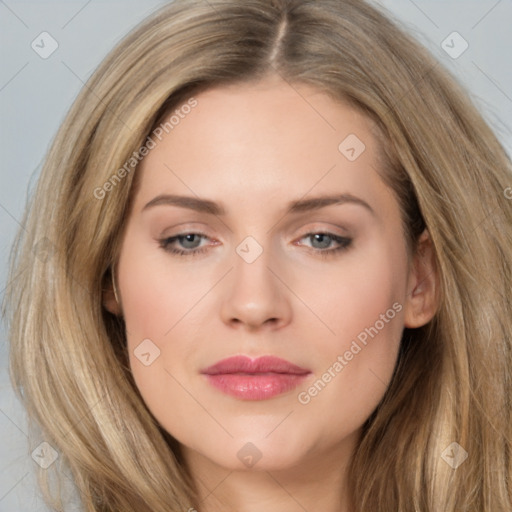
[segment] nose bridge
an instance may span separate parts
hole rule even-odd
[[[269,268],[275,267],[277,255],[273,254],[268,239],[264,246],[252,236],[248,236],[237,246],[234,261],[234,266],[222,307],[222,316],[224,321],[228,323],[243,323],[253,327],[261,325],[271,320],[275,324],[282,324],[288,322],[291,316],[291,308],[286,292]]]
[[[268,241],[264,241],[265,246],[261,245],[253,236],[247,236],[236,248],[236,255],[233,276],[233,291],[241,301],[260,303],[260,307],[269,299],[268,294],[275,296],[278,290],[275,290],[277,284],[268,267],[272,265],[273,256]]]

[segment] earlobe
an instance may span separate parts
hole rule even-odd
[[[104,290],[103,295],[103,306],[111,313],[115,315],[121,315],[121,309],[115,297],[114,293],[112,289],[107,289],[109,290]]]
[[[118,316],[122,313],[120,305],[119,295],[116,287],[115,280],[115,276],[112,268],[111,273],[111,279],[110,284],[107,289],[103,291],[103,295],[102,299],[104,307],[111,313]]]
[[[420,237],[418,241],[416,251],[411,262],[408,279],[408,294],[406,298],[404,312],[404,325],[408,328],[418,328],[428,323],[434,316],[437,310],[439,301],[438,294],[439,290],[438,281],[438,271],[436,263],[435,253],[431,238],[427,230],[425,230]]]

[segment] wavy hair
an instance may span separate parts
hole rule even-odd
[[[383,400],[364,425],[363,434],[351,461],[350,490],[354,511],[435,512],[510,512],[512,508],[512,188],[511,160],[466,93],[446,70],[388,15],[360,0],[175,0],[144,21],[108,55],[81,91],[53,141],[12,251],[10,281],[3,310],[9,326],[11,379],[33,422],[57,451],[63,468],[69,469],[87,511],[162,512],[201,509],[197,488],[182,459],[178,443],[160,427],[140,397],[129,368],[123,322],[103,308],[102,295],[111,285],[110,267],[115,264],[137,169],[126,166],[164,115],[203,90],[220,85],[256,81],[268,75],[278,75],[290,84],[308,84],[358,109],[375,122],[383,156],[381,175],[397,196],[410,249],[426,226],[432,239],[440,283],[440,306],[433,320],[421,329],[405,329],[395,372]],[[467,460],[455,470],[441,456],[456,441],[468,454]],[[56,463],[39,478],[47,500],[58,511],[64,510],[61,497],[51,490],[47,476]]]

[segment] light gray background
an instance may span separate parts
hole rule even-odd
[[[16,282],[7,283],[7,259],[15,232],[19,228],[28,189],[34,186],[41,168],[41,163],[58,126],[83,84],[108,51],[141,20],[166,2],[156,0],[122,1],[104,0],[38,1],[0,0],[0,117],[1,121],[0,144],[1,151],[0,182],[0,301],[7,286],[16,286]],[[510,154],[512,154],[512,70],[510,58],[512,47],[512,0],[380,0],[405,26],[460,78]],[[28,446],[26,417],[11,388],[7,370],[8,350],[5,326],[0,324],[0,512],[47,511],[38,495],[33,473],[35,464],[30,455],[36,445]],[[48,59],[43,59],[31,48],[31,44],[45,30],[58,42],[58,48]],[[470,46],[460,57],[454,59],[443,50],[442,43],[455,30],[462,36]],[[79,510],[71,505],[68,510]],[[455,50],[461,46],[455,41]]]

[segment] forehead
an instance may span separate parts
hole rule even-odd
[[[139,204],[165,192],[193,194],[202,197],[221,197],[227,201],[242,200],[245,204],[274,198],[289,202],[310,193],[330,193],[334,191],[356,193],[383,185],[378,174],[377,143],[372,133],[373,126],[370,120],[349,105],[334,99],[312,86],[292,84],[274,78],[255,83],[247,83],[212,88],[194,96],[194,108],[182,108],[178,105],[164,118],[163,123],[172,116],[180,121],[160,136],[161,140],[155,138],[156,145],[143,160],[138,170],[140,185],[136,200]]]

